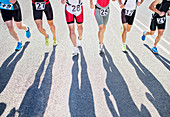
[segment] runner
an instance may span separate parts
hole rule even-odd
[[[40,33],[42,33],[45,37],[45,45],[48,46],[49,46],[49,36],[46,32],[46,31],[43,27],[43,23],[42,19],[43,15],[43,10],[46,16],[47,20],[47,21],[50,27],[51,31],[53,34],[53,45],[57,45],[56,35],[55,32],[56,34],[55,30],[55,26],[53,22],[53,12],[52,7],[49,0],[32,0],[33,12],[34,19],[38,29]]]
[[[15,23],[18,29],[25,30],[26,32],[26,37],[29,38],[30,38],[31,35],[29,27],[25,26],[22,22],[22,16],[20,6],[17,0],[0,0],[0,7],[3,20],[8,28],[9,31],[11,35],[17,42],[17,46],[15,50],[18,51],[20,50],[22,46],[22,42],[19,38],[16,32],[15,32],[12,19],[14,18]]]
[[[122,38],[122,44],[123,42],[122,47],[122,51],[125,52],[126,52],[127,48],[126,50],[126,38],[127,32],[128,32],[130,31],[133,24],[134,19],[135,17],[137,6],[140,6],[143,2],[145,0],[141,0],[141,2],[138,2],[138,0],[124,0],[123,4],[122,1],[123,0],[118,0],[121,10],[122,8],[121,14],[121,18],[123,26],[123,33],[121,29],[122,35],[121,34]]]
[[[151,10],[155,12],[155,13],[152,14],[152,17],[150,27],[150,31],[148,32],[144,31],[143,33],[142,40],[144,41],[147,35],[153,35],[155,32],[157,26],[158,29],[158,34],[155,40],[154,47],[153,46],[152,51],[154,54],[158,54],[158,52],[157,47],[156,47],[162,36],[164,32],[166,24],[166,12],[169,17],[170,15],[170,0],[156,0],[152,2],[149,7],[150,9]]]
[[[64,4],[65,4],[65,13],[66,19],[68,26],[70,34],[70,38],[72,42],[74,47],[73,51],[72,55],[73,53],[73,57],[74,56],[78,54],[78,46],[81,46],[82,37],[83,29],[83,25],[82,27],[83,23],[83,7],[82,3],[83,4],[82,0],[61,0],[61,3]],[[78,30],[78,39],[76,44],[76,39],[75,28],[74,19],[76,19]]]
[[[93,9],[94,9],[95,6],[95,12],[94,10],[95,14],[95,17],[97,21],[99,28],[98,36],[99,40],[99,49],[100,53],[103,52],[104,52],[103,43],[104,33],[106,29],[106,27],[109,17],[110,11],[109,6],[110,0],[97,0],[97,3],[94,7],[93,0],[90,0],[90,8]],[[114,1],[116,0],[111,0]]]

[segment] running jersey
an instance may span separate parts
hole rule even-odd
[[[0,0],[0,9],[11,10],[15,10],[19,9],[19,2],[18,4],[17,0],[15,4],[10,3],[9,0]]]
[[[157,4],[156,7],[159,11],[162,11],[166,13],[169,9],[170,11],[170,0],[163,0],[161,4]]]
[[[46,4],[49,4],[51,2],[48,0],[32,0],[32,3],[35,4],[35,2],[46,2]]]
[[[110,0],[97,0],[97,5],[99,5],[104,8],[105,6],[106,8],[109,4]]]
[[[82,0],[66,0],[67,4],[70,5],[78,5],[82,4]]]
[[[125,6],[124,9],[129,10],[135,10],[137,6],[137,0],[122,0],[122,4],[123,2]]]

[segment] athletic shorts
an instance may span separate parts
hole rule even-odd
[[[101,8],[99,8],[97,6],[95,6],[95,11],[94,11],[95,17],[98,24],[98,25],[102,25],[102,24],[106,26],[109,18],[110,11],[108,7],[107,14],[104,15],[105,11],[102,9],[102,11],[101,11]],[[103,12],[101,13],[101,12]],[[103,15],[102,14],[103,13]]]
[[[164,17],[164,20],[160,21],[162,20],[157,18],[159,17],[155,18],[157,17],[154,18],[153,16],[151,20],[150,29],[151,31],[155,31],[157,26],[159,30],[160,29],[165,29],[166,23],[166,17]]]
[[[44,10],[36,10],[36,8],[35,4],[32,3],[33,9],[33,14],[34,20],[40,19],[41,21],[43,17],[43,12],[44,12],[47,18],[47,20],[53,20],[53,12],[52,7],[50,3],[48,5],[47,3]]]
[[[130,25],[132,25],[135,17],[136,11],[137,10],[129,10],[123,9],[122,8],[121,15],[122,24],[127,23]]]
[[[82,11],[80,15],[76,16],[73,14],[69,13],[66,9],[67,5],[65,5],[65,13],[67,24],[69,24],[74,23],[74,19],[76,19],[77,24],[82,24],[84,20],[84,16],[82,15],[84,15],[83,11],[83,7],[81,4],[81,7]]]
[[[2,17],[4,22],[12,20],[13,17],[15,22],[19,22],[22,21],[22,16],[20,7],[18,1],[17,3],[19,7],[19,9],[15,10],[7,10],[1,9],[1,11]]]

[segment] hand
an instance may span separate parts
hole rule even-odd
[[[126,6],[123,4],[121,4],[120,7],[122,9]]]
[[[141,4],[141,2],[137,2],[137,6],[140,6]]]
[[[94,4],[91,4],[90,7],[92,9],[96,8],[95,7]]]
[[[61,3],[64,5],[66,2],[66,0],[61,0]]]
[[[170,10],[168,10],[167,13],[168,16],[170,16]]]
[[[9,0],[10,3],[15,4],[16,0]]]
[[[165,14],[165,12],[160,12],[159,14],[160,16],[164,16]]]

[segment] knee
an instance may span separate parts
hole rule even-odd
[[[22,26],[18,25],[17,26],[18,29],[22,29]]]
[[[50,27],[54,27],[54,23],[52,22],[48,22],[48,23]]]
[[[43,27],[38,27],[38,30],[41,31],[43,30]]]
[[[75,34],[75,30],[74,29],[70,29],[70,34]]]
[[[83,26],[78,26],[78,30],[83,30]]]
[[[13,26],[8,26],[8,28],[9,32],[13,32],[14,30]]]
[[[155,32],[150,32],[150,35],[153,35],[154,33]]]
[[[128,31],[131,31],[125,28],[123,30],[124,33],[130,32]]]
[[[102,32],[106,31],[105,30],[105,28],[106,27],[103,26],[99,27],[99,31]]]
[[[127,32],[130,32],[130,29],[127,29]]]

